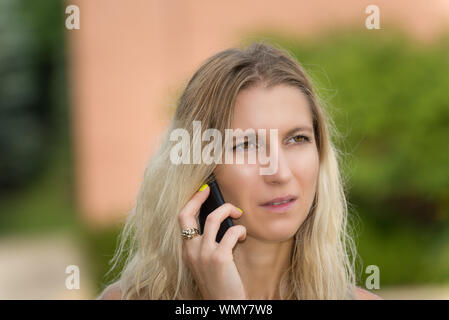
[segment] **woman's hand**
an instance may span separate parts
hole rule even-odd
[[[248,297],[234,261],[232,251],[238,240],[244,240],[246,237],[246,227],[239,225],[232,226],[228,229],[219,243],[215,241],[221,223],[226,217],[239,218],[242,214],[237,208],[229,203],[225,203],[208,215],[205,223],[203,235],[197,235],[190,239],[183,239],[182,259],[192,272],[197,284],[204,299],[213,300],[247,299]],[[181,230],[188,228],[199,228],[196,218],[199,212],[201,206],[207,198],[210,192],[210,188],[208,187],[202,191],[198,191],[184,207],[178,216]]]

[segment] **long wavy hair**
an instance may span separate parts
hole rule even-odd
[[[348,222],[348,206],[346,201],[344,184],[339,167],[340,153],[331,142],[331,137],[338,135],[332,120],[324,108],[323,103],[312,86],[311,79],[291,53],[276,45],[258,40],[244,49],[232,48],[219,52],[205,61],[194,74],[178,99],[174,116],[156,154],[149,162],[145,169],[142,183],[134,206],[129,213],[120,234],[117,248],[111,262],[113,271],[120,260],[122,267],[113,282],[119,280],[122,299],[203,299],[191,272],[182,261],[182,239],[177,215],[188,201],[214,170],[217,164],[173,164],[170,160],[170,150],[178,141],[170,141],[170,132],[178,127],[189,131],[192,147],[196,142],[205,147],[200,135],[196,135],[191,125],[194,120],[201,121],[202,128],[217,128],[224,136],[226,127],[230,129],[236,97],[241,90],[258,85],[269,87],[284,84],[296,87],[307,97],[313,118],[313,128],[319,156],[319,179],[314,200],[306,219],[295,234],[295,241],[291,254],[291,263],[281,280],[281,299],[353,299],[355,295],[355,261],[357,255]]]

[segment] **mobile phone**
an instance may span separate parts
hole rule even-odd
[[[208,197],[200,208],[199,217],[200,230],[200,234],[203,234],[206,220],[207,216],[213,211],[225,203],[224,199],[214,175],[212,174],[210,175],[208,184],[210,188],[210,192]],[[234,225],[231,218],[227,217],[221,224],[216,237],[216,242],[220,242],[228,228]]]

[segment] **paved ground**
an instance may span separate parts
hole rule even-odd
[[[26,238],[0,238],[0,299],[91,299],[93,295],[93,288],[86,261],[75,241],[63,235],[51,235],[53,236]],[[66,279],[74,275],[73,271],[66,273],[66,268],[71,265],[79,266],[79,289],[69,290],[66,286]]]

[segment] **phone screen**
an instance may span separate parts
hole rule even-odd
[[[212,180],[208,184],[210,188],[210,192],[208,197],[203,204],[200,209],[199,218],[200,229],[200,233],[203,234],[205,222],[208,215],[213,211],[220,206],[225,203],[224,199],[214,175],[212,173],[211,178]],[[226,231],[230,227],[234,225],[231,218],[227,217],[221,224],[216,237],[216,242],[220,242]]]

